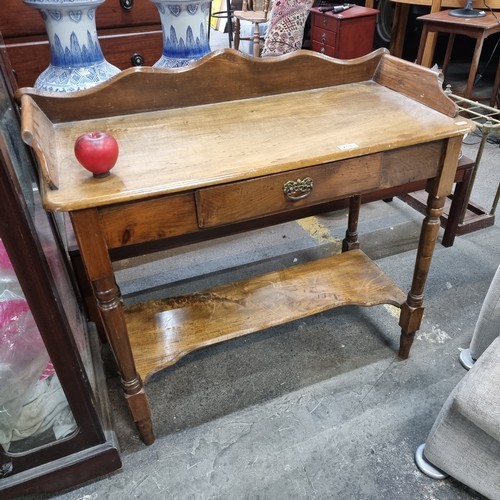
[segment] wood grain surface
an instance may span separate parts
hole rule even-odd
[[[136,94],[127,94],[126,75],[98,89],[73,98],[26,92],[35,102],[33,116],[43,112],[51,121],[54,132],[41,134],[34,125],[31,133],[44,155],[40,163],[47,162],[49,173],[57,168],[57,190],[45,190],[44,199],[45,209],[70,211],[145,198],[290,171],[300,168],[389,150],[462,134],[472,129],[469,121],[430,109],[439,106],[453,115],[455,107],[449,98],[427,85],[425,93],[419,92],[414,80],[417,70],[410,64],[411,74],[405,75],[390,57],[384,54],[367,56],[369,63],[359,70],[359,64],[343,64],[318,54],[308,53],[289,59],[300,67],[336,68],[351,68],[350,79],[367,78],[366,67],[374,71],[374,79],[305,90],[293,90],[312,85],[306,77],[302,83],[278,81],[276,89],[265,88],[262,96],[228,101],[216,94],[223,102],[182,106],[193,101],[192,90],[175,87],[180,103],[178,108],[116,115],[115,102],[101,102],[113,88],[121,97],[125,111]],[[120,146],[120,157],[110,176],[104,179],[95,179],[77,163],[73,150],[74,141],[80,134],[93,130],[105,130],[116,137]],[[245,57],[224,51],[214,56],[189,71],[205,69],[225,68],[229,60],[233,60],[233,72],[252,66]],[[254,76],[247,90],[228,91],[228,95],[251,95],[261,92],[263,85]],[[129,74],[142,89],[146,88],[151,73],[138,71]],[[166,87],[181,75],[171,70],[155,76],[164,78]],[[110,112],[110,117],[83,119],[94,107],[102,114]],[[82,117],[74,122],[73,109],[79,102],[89,106],[80,108]],[[169,100],[160,93],[157,105],[170,106]],[[55,146],[47,141],[51,134],[55,136]],[[437,78],[428,70],[420,75]]]
[[[191,295],[164,299],[126,307],[125,312],[130,340],[137,370],[144,381],[153,373],[173,364],[183,356],[194,350],[343,305],[356,305],[369,306],[386,303],[400,307],[407,295],[400,289],[360,250],[352,250],[341,254],[252,278]],[[363,286],[353,286],[353,283],[363,283]],[[336,331],[332,324],[332,335]]]

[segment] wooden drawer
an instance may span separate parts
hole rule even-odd
[[[323,14],[318,13],[314,13],[312,23],[313,29],[317,28],[334,32],[338,31],[339,22],[337,18],[333,17],[333,15],[329,15],[325,13]]]
[[[338,57],[336,54],[335,48],[334,46],[326,45],[316,41],[312,40],[311,43],[311,48],[312,50],[326,55],[330,57]]]
[[[199,226],[203,228],[256,218],[285,211],[289,209],[310,206],[337,198],[341,198],[354,189],[360,193],[377,187],[381,177],[381,161],[374,168],[374,163],[370,163],[363,157],[361,157],[292,171],[225,185],[201,189],[196,192],[196,201]],[[295,201],[290,200],[284,193],[284,187],[287,182],[302,181],[308,178],[312,180],[312,189],[308,195]]]
[[[328,201],[345,197],[349,193],[362,193],[403,184],[436,176],[439,168],[439,161],[443,145],[442,141],[407,147],[402,150],[390,151],[372,155],[370,164],[365,157],[354,158],[239,182],[197,190],[195,194],[198,223],[202,229],[261,217],[286,211],[292,208],[308,207]],[[312,179],[313,186],[310,194],[293,202],[284,195],[284,186],[286,182],[307,179]]]
[[[160,24],[160,17],[156,6],[149,0],[128,0],[132,5],[128,10],[122,7],[123,2],[127,4],[127,0],[106,0],[96,11],[96,21],[98,29],[122,26],[134,26]],[[2,8],[0,20],[0,31],[4,39],[11,37],[16,37],[37,34],[46,34],[45,25],[38,10],[33,7],[24,4],[22,0],[2,0]]]
[[[106,30],[99,39],[105,59],[122,70],[134,65],[131,59],[135,56],[140,55],[143,61],[142,65],[151,66],[161,57],[163,45],[161,28],[158,30],[146,31],[140,28],[130,29],[125,29],[118,30]],[[50,49],[46,37],[26,37],[6,40],[7,54],[15,73],[17,82],[20,87],[33,86],[40,73],[46,69],[50,62]]]
[[[114,248],[172,237],[195,232],[198,230],[194,200],[192,193],[189,193],[142,201],[124,206],[109,207],[100,209],[99,213],[108,248]]]
[[[4,40],[6,43],[7,55],[11,64],[15,78],[19,87],[32,87],[40,73],[46,69],[50,61],[50,53],[48,41],[39,37],[29,37],[26,39],[16,39]]]
[[[315,26],[312,30],[311,35],[311,40],[318,43],[322,45],[328,45],[334,47],[336,44],[336,32],[329,31],[319,27]]]
[[[107,31],[99,39],[104,56],[109,62],[122,70],[132,66],[151,66],[159,60],[162,54],[163,46],[163,40],[161,26],[157,29],[152,28],[150,32],[140,28],[132,29],[122,29],[119,34],[116,29],[111,32]],[[140,55],[140,60],[136,58]]]

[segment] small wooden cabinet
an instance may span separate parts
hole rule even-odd
[[[161,22],[157,7],[148,0],[108,0],[96,10],[96,21],[100,45],[106,59],[112,64],[123,70],[131,66],[152,65],[161,57],[163,46]],[[50,51],[44,23],[38,11],[21,0],[3,0],[0,21],[0,28],[8,55],[19,87],[32,86],[40,73],[50,64]]]
[[[329,56],[342,59],[350,59],[366,55],[373,50],[376,16],[379,10],[356,6],[337,14],[330,11],[322,12],[316,7],[311,9],[311,49]]]

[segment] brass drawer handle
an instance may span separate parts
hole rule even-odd
[[[322,45],[323,44],[325,45],[327,40],[326,33],[323,32],[321,36]]]
[[[328,19],[325,17],[323,17],[323,26],[325,26],[325,28],[328,24]]]
[[[302,179],[298,179],[295,181],[290,180],[285,182],[283,186],[283,190],[285,195],[289,200],[294,201],[300,200],[310,195],[313,189],[313,180],[309,177]]]

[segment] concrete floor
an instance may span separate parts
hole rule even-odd
[[[483,497],[451,478],[437,482],[421,474],[414,464],[413,451],[424,441],[443,402],[465,372],[458,360],[459,351],[468,346],[486,290],[500,261],[500,229],[498,221],[491,227],[457,237],[454,246],[446,249],[438,242],[427,283],[425,316],[408,361],[401,361],[396,357],[399,334],[396,309],[382,306],[368,309],[353,307],[341,308],[192,353],[171,368],[153,376],[146,386],[152,408],[157,441],[148,448],[141,443],[129,418],[116,374],[108,380],[111,407],[123,461],[123,469],[99,480],[53,497],[63,499],[335,499],[478,499]],[[337,251],[346,223],[346,212],[341,211],[161,254],[154,260],[142,259],[117,265],[119,280],[127,301],[154,296],[165,283],[170,283],[169,293],[176,294],[307,260]],[[409,288],[422,215],[395,198],[391,203],[379,202],[363,205],[359,230],[362,248],[404,289]],[[489,211],[500,176],[500,150],[498,144],[487,144],[471,199]],[[474,158],[479,139],[469,135],[463,152]],[[135,277],[142,276],[138,287]]]

